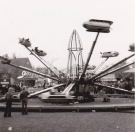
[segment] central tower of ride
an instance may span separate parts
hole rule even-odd
[[[74,78],[79,76],[79,72],[82,71],[83,65],[83,60],[82,51],[83,49],[81,41],[79,36],[76,30],[74,30],[70,38],[68,46],[69,55],[68,56],[67,72],[67,73],[69,76],[69,78]]]

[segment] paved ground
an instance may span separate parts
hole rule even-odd
[[[79,113],[74,111],[70,112],[31,112],[30,111],[28,115],[22,115],[21,112],[12,112],[12,117],[10,118],[4,118],[3,116],[4,112],[0,109],[0,132],[39,132],[90,132],[134,132],[135,130],[135,111],[133,110],[120,110],[116,112],[97,112],[93,110],[92,112],[81,112]],[[111,102],[102,102],[102,98],[97,98],[96,97],[95,102],[83,103],[73,105],[53,104],[45,103],[36,98],[32,98],[34,99],[29,99],[29,103],[28,107],[35,105],[40,106],[48,107],[52,108],[54,106],[64,106],[68,107],[81,106],[89,107],[90,106],[102,105],[110,106],[108,105],[127,104],[133,104],[135,103],[133,98],[111,98]],[[21,102],[13,102],[13,107],[17,106],[21,107]],[[4,102],[0,102],[0,106],[4,106],[5,108],[5,104]]]
[[[32,112],[27,115],[21,115],[21,113],[17,112],[13,112],[11,118],[4,118],[3,116],[3,112],[0,112],[0,132],[49,132],[134,132],[135,130],[135,114],[131,112],[127,113],[119,112],[92,112],[88,113],[90,112],[82,113],[84,112],[79,113],[75,112],[68,112],[62,113],[64,112],[54,113],[35,113],[37,112],[32,113]]]

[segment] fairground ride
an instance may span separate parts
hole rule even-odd
[[[61,76],[60,75],[58,70],[56,69],[44,59],[41,56],[47,55],[44,51],[38,50],[37,47],[34,49],[31,48],[31,42],[27,39],[22,38],[19,42],[22,45],[33,55],[51,71],[55,76],[52,77],[52,76],[38,72],[34,70],[29,69],[25,67],[20,66],[13,64],[12,63],[9,59],[1,56],[0,58],[2,63],[31,72],[42,76],[46,78],[49,78],[53,80],[58,81],[58,85],[30,94],[29,98],[30,97],[44,93],[50,91],[48,95],[44,95],[40,98],[45,102],[58,103],[64,103],[75,102],[73,101],[77,100],[80,102],[90,101],[94,101],[93,97],[90,93],[91,89],[95,88],[95,86],[98,86],[106,88],[111,89],[122,91],[128,94],[134,94],[134,92],[119,88],[104,85],[100,83],[100,79],[105,76],[119,70],[134,64],[134,62],[132,62],[118,68],[114,67],[134,56],[135,54],[135,53],[117,62],[111,66],[100,72],[96,74],[95,73],[99,67],[101,67],[109,57],[114,57],[118,55],[120,53],[114,52],[103,53],[102,57],[107,59],[103,62],[97,67],[94,70],[91,74],[87,75],[86,71],[89,67],[89,63],[96,43],[99,35],[99,33],[109,33],[110,31],[110,27],[113,22],[112,21],[100,20],[92,19],[82,25],[86,28],[88,32],[97,32],[97,34],[95,40],[94,40],[86,61],[86,63],[83,62],[82,51],[82,47],[81,42],[79,36],[75,30],[74,30],[69,42],[68,51],[69,49],[69,54],[67,70],[68,76],[66,83],[63,81],[63,77]],[[53,93],[53,89],[61,87],[61,86],[65,86],[65,87],[64,91],[57,93]],[[134,49],[135,45],[130,45],[130,51],[134,51]]]

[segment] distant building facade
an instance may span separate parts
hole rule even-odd
[[[16,78],[19,76],[21,76],[23,70],[6,64],[2,64],[0,61],[0,73],[10,73],[12,79],[10,80],[12,80],[11,83],[12,84],[20,83],[18,82],[20,81]],[[11,59],[11,63],[17,65],[18,66],[22,66],[27,68],[32,69],[32,66],[29,60],[29,58],[14,58],[16,59]]]

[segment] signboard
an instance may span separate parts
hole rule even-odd
[[[6,87],[5,86],[10,84],[10,80],[11,74],[7,73],[0,73],[0,84],[2,87]]]
[[[22,75],[23,77],[36,78],[44,78],[41,76],[27,71],[22,71]]]
[[[9,84],[9,82],[0,82],[0,84]]]

